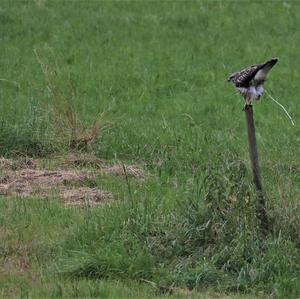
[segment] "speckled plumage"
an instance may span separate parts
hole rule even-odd
[[[228,79],[228,81],[232,82],[245,99],[247,103],[251,103],[254,100],[259,100],[264,91],[263,85],[266,79],[268,73],[275,64],[276,64],[278,60],[277,58],[273,58],[262,64],[253,65],[231,75]]]

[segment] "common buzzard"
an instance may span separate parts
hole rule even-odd
[[[264,91],[264,83],[266,80],[267,75],[272,68],[277,62],[279,58],[273,58],[262,64],[253,65],[238,72],[232,74],[228,79],[228,81],[232,82],[244,98],[247,104],[251,104],[252,100],[259,100],[262,95]]]

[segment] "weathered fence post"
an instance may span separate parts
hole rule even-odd
[[[256,188],[257,194],[256,213],[257,217],[260,222],[262,232],[265,234],[269,229],[269,222],[268,217],[266,211],[266,202],[262,184],[259,164],[257,146],[256,141],[255,128],[253,114],[253,109],[251,104],[246,104],[244,110],[245,110],[247,126],[248,136],[249,150],[252,169],[253,175],[253,180]]]
[[[248,134],[249,150],[254,182],[256,189],[257,198],[256,205],[256,215],[260,223],[261,232],[265,235],[269,231],[270,227],[268,216],[266,212],[266,203],[265,196],[262,185],[259,165],[254,123],[252,102],[260,99],[264,91],[264,84],[268,74],[273,67],[278,62],[278,58],[272,58],[264,63],[252,65],[238,72],[233,73],[228,79],[229,82],[232,82],[243,97],[245,101],[245,107],[244,109],[246,116]]]

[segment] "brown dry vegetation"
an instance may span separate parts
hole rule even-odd
[[[63,199],[66,205],[83,205],[94,206],[112,200],[114,195],[110,192],[96,188],[92,188],[81,185],[88,181],[94,181],[97,175],[105,174],[110,175],[124,175],[139,178],[143,178],[144,174],[143,170],[137,166],[120,164],[107,165],[101,160],[91,155],[71,155],[64,158],[53,159],[59,162],[54,163],[57,169],[45,169],[45,161],[23,158],[16,160],[0,158],[0,195],[9,196],[47,198],[50,196],[55,196]],[[88,167],[88,169],[83,170],[78,167]]]

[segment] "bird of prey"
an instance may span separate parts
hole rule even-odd
[[[253,100],[259,100],[262,95],[264,91],[264,83],[269,72],[272,68],[277,62],[279,58],[273,58],[262,64],[253,65],[238,72],[232,74],[228,79],[229,82],[232,82],[244,98],[246,102],[246,105],[250,105]]]

